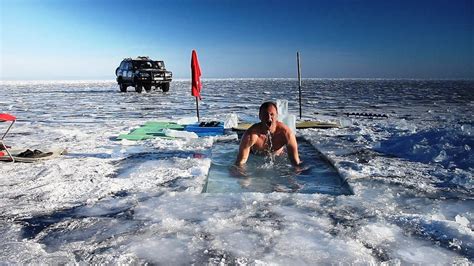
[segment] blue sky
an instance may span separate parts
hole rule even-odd
[[[301,52],[302,77],[323,78],[474,78],[474,13],[472,0],[425,1],[421,0],[404,1],[366,0],[301,1],[199,0],[137,1],[107,0],[0,0],[1,24],[1,79],[114,79],[115,69],[123,58],[144,55],[163,60],[176,78],[189,78],[191,50],[197,50],[204,78],[296,78],[296,51]]]

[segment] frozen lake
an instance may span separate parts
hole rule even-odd
[[[126,133],[148,121],[172,121],[195,116],[195,99],[190,97],[190,80],[173,80],[169,93],[156,92],[137,94],[130,87],[128,93],[119,93],[118,85],[112,81],[21,81],[1,83],[0,111],[15,115],[18,119],[7,138],[8,144],[17,147],[59,147],[67,149],[68,154],[55,159],[29,164],[0,162],[0,262],[10,264],[117,263],[136,264],[271,264],[376,263],[382,262],[436,264],[473,263],[474,259],[474,179],[474,111],[474,81],[388,80],[303,80],[303,119],[340,121],[345,127],[337,129],[298,129],[297,135],[328,156],[352,187],[355,195],[341,195],[289,193],[201,193],[210,167],[214,138],[172,140],[159,138],[137,142],[114,140],[119,134]],[[267,100],[288,99],[290,113],[298,115],[296,79],[223,79],[204,80],[200,115],[206,120],[224,120],[227,114],[236,113],[242,121],[256,121],[259,104]],[[386,114],[388,118],[346,117],[344,112]],[[6,129],[6,123],[0,123],[1,130]]]

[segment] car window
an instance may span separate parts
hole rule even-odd
[[[141,61],[133,61],[133,68],[136,69],[143,68],[142,63]]]

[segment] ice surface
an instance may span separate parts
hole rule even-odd
[[[474,83],[470,81],[376,80],[303,80],[303,119],[323,118],[328,121],[344,121],[344,129],[299,129],[297,133],[330,158],[355,190],[352,196],[335,196],[319,194],[261,193],[201,194],[211,163],[211,151],[215,138],[179,139],[154,139],[143,141],[116,141],[115,137],[150,121],[192,121],[195,114],[195,103],[189,92],[189,80],[173,81],[169,93],[120,93],[114,81],[21,81],[1,83],[0,111],[14,114],[18,119],[7,138],[7,143],[15,147],[63,147],[69,152],[57,159],[30,164],[0,163],[0,262],[8,264],[60,264],[73,263],[108,264],[207,264],[308,265],[336,263],[367,264],[379,263],[402,264],[466,264],[474,261],[473,208],[473,131]],[[258,106],[265,100],[288,99],[288,113],[299,114],[297,83],[295,79],[220,79],[204,81],[199,115],[209,120],[225,120],[228,114],[236,113],[241,121],[257,121]],[[347,112],[387,113],[388,118],[373,119],[343,116]]]

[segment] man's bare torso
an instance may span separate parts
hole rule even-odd
[[[239,167],[246,163],[250,153],[268,155],[266,154],[281,155],[286,146],[288,157],[293,165],[298,165],[300,163],[296,139],[292,131],[284,124],[278,121],[278,115],[277,106],[271,102],[267,102],[262,104],[259,110],[259,116],[260,122],[251,126],[243,135],[239,147],[239,151],[236,160],[235,165]]]
[[[276,155],[280,155],[283,152],[284,148],[288,142],[287,132],[286,127],[282,126],[281,122],[277,122],[277,128],[273,134],[268,132],[268,129],[263,125],[259,123],[254,125],[248,130],[247,134],[251,135],[253,145],[252,145],[251,149],[252,153],[257,154],[267,154],[271,153]]]

